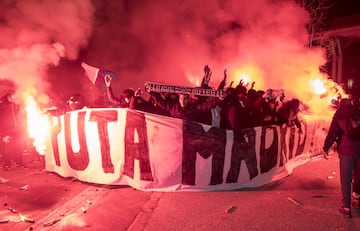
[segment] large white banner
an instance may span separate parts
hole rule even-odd
[[[100,108],[75,111],[59,116],[50,116],[49,120],[51,131],[51,135],[47,143],[47,149],[45,157],[47,171],[55,172],[64,177],[73,177],[85,182],[112,185],[128,185],[139,190],[150,191],[194,191],[229,190],[261,186],[289,175],[293,169],[309,160],[309,155],[320,152],[330,121],[312,116],[302,116],[302,133],[296,127],[276,126],[267,126],[244,129],[246,141],[245,145],[233,139],[233,131],[163,116],[155,115],[133,110],[118,108]]]

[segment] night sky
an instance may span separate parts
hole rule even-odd
[[[331,1],[331,0],[328,2],[333,2],[334,5],[333,6],[329,11],[329,18],[332,19],[336,17],[345,16],[356,14],[359,14],[360,12],[360,1],[358,0],[335,0]]]

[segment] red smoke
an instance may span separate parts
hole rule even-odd
[[[314,78],[319,78],[327,81],[327,76],[319,72],[319,67],[326,62],[323,49],[309,49],[306,25],[310,19],[308,12],[293,1],[279,1],[257,0],[249,1],[227,0],[222,1],[214,0],[199,1],[181,0],[104,1],[100,0],[62,1],[13,1],[1,3],[1,44],[7,44],[0,51],[0,78],[13,80],[18,87],[17,94],[44,95],[63,97],[75,91],[87,95],[92,94],[88,88],[89,84],[81,71],[80,63],[83,61],[94,66],[120,73],[120,78],[113,84],[116,92],[128,87],[142,87],[146,81],[192,86],[191,80],[202,80],[204,65],[208,64],[213,72],[211,83],[215,88],[223,76],[223,70],[227,67],[229,79],[236,82],[244,76],[248,76],[251,81],[256,81],[255,88],[260,89],[272,88],[285,90],[286,97],[297,97],[305,101],[311,101],[314,95],[308,86]],[[74,61],[68,70],[47,72],[49,66],[56,67],[62,59],[64,64]],[[0,90],[8,90],[0,83]],[[78,64],[77,69],[73,66]]]

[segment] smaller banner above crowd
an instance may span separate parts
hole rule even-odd
[[[127,185],[140,190],[149,191],[199,191],[230,190],[261,186],[282,178],[290,174],[294,168],[305,163],[309,160],[309,155],[320,153],[329,122],[311,115],[302,118],[302,131],[295,127],[273,125],[250,128],[243,130],[245,142],[235,139],[232,131],[193,122],[121,108],[95,108],[69,112],[59,116],[49,116],[50,134],[46,147],[45,162],[47,171],[55,172],[64,177],[75,177],[81,181],[109,185]]]
[[[195,95],[203,96],[218,97],[225,97],[225,92],[222,90],[218,90],[201,88],[197,88],[182,86],[168,85],[150,82],[146,82],[145,85],[145,91],[148,92],[153,91],[153,92],[174,93],[181,93]]]

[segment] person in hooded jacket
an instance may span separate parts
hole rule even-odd
[[[358,163],[358,167],[356,167],[353,173],[352,195],[352,200],[351,204],[353,208],[358,209],[360,209],[360,165],[360,160]],[[360,115],[360,109],[359,100],[359,96],[357,96],[353,94],[351,97],[354,108],[357,112],[354,114],[359,115]]]
[[[130,104],[132,97],[134,97],[135,91],[132,89],[128,88],[123,90],[122,95],[118,98],[114,96],[111,85],[111,76],[109,75],[105,75],[104,78],[105,83],[106,87],[106,92],[109,102],[121,108],[128,108]]]
[[[298,99],[294,98],[293,99],[283,102],[282,104],[277,111],[276,115],[277,117],[277,123],[280,124],[285,124],[289,127],[295,126],[302,132],[301,124],[299,118],[298,119],[298,114],[300,110],[300,102]]]
[[[85,101],[82,95],[78,94],[73,94],[75,95],[71,95],[67,101],[67,106],[66,111],[73,111],[83,109],[87,109]]]
[[[204,102],[190,102],[190,95],[186,93],[178,93],[178,102],[171,101],[162,97],[161,93],[152,91],[148,93],[151,95],[152,99],[155,104],[168,112],[171,117],[177,118],[190,121],[197,122],[198,117],[199,113],[208,111],[215,107],[219,103],[220,99],[212,96],[212,99]]]
[[[337,145],[337,151],[339,156],[340,178],[342,200],[342,204],[339,209],[341,213],[347,217],[351,217],[351,207],[350,209],[351,202],[352,182],[354,173],[359,172],[360,164],[360,140],[352,139],[347,133],[347,126],[355,108],[354,107],[350,99],[342,99],[339,104],[338,108],[334,114],[326,137],[324,143],[323,150],[327,156],[329,150],[335,142]]]
[[[20,109],[19,105],[18,105],[12,101],[12,93],[6,93],[0,100],[0,143],[3,166],[5,170],[9,170],[14,162],[15,166],[19,167],[23,166],[23,158],[24,144],[22,124],[19,117]]]

